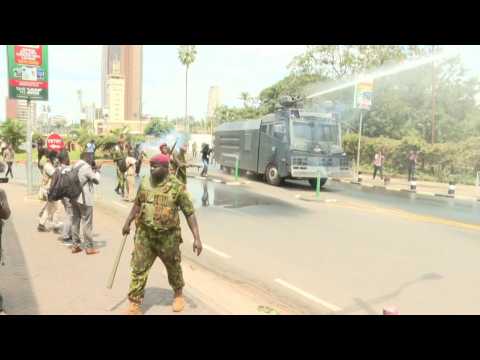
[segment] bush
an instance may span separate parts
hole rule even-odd
[[[453,181],[459,183],[472,183],[476,176],[476,172],[480,170],[480,137],[470,138],[460,143],[450,143],[428,144],[421,138],[412,134],[404,137],[400,140],[391,139],[382,137],[376,138],[362,137],[360,160],[363,169],[371,167],[376,151],[383,149],[385,156],[385,172],[395,174],[407,174],[408,155],[411,150],[417,150],[418,156],[417,173],[419,178],[423,177],[442,182]],[[358,134],[346,134],[343,138],[343,148],[350,160],[356,163],[358,140]]]

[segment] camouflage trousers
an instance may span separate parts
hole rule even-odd
[[[182,241],[180,234],[180,230],[170,232],[166,234],[161,234],[149,231],[141,227],[137,227],[134,243],[134,249],[132,254],[131,265],[132,270],[131,275],[131,281],[129,289],[128,297],[130,301],[138,303],[143,302],[145,288],[150,270],[156,258],[159,257],[165,266],[167,272],[169,284],[174,291],[185,287],[181,265],[181,258],[180,245]]]
[[[117,181],[117,186],[120,190],[125,191],[125,186],[126,178],[124,173],[122,173],[118,167],[117,165],[116,169]]]

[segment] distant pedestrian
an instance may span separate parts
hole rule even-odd
[[[138,177],[140,174],[142,164],[144,159],[147,158],[148,158],[148,156],[143,149],[141,145],[142,144],[137,144],[135,151],[135,154],[134,154],[137,161],[136,163],[135,174]]]
[[[131,152],[128,157],[127,156],[125,160],[127,169],[125,173],[126,183],[126,191],[124,196],[124,200],[131,202],[135,201],[135,175],[136,163],[137,161]]]
[[[11,144],[6,148],[6,149],[3,154],[4,161],[7,163],[7,167],[8,167],[5,177],[9,177],[8,176],[9,173],[12,179],[13,178],[12,167],[13,164],[15,160],[15,153]]]
[[[123,143],[120,140],[114,148],[113,153],[113,160],[116,166],[117,185],[114,191],[119,195],[124,196],[125,190],[125,173],[126,169],[125,162],[126,156],[123,149],[124,149]]]
[[[46,160],[43,166],[43,175],[39,193],[40,199],[46,201],[46,203],[40,213],[40,217],[37,229],[40,232],[46,232],[49,230],[46,226],[47,221],[53,224],[53,228],[56,233],[60,232],[61,225],[58,221],[58,201],[48,201],[48,194],[52,181],[52,177],[58,165],[57,155],[55,151],[50,151],[46,156]]]
[[[385,157],[383,154],[382,149],[375,154],[375,155],[373,163],[374,167],[373,178],[374,180],[378,171],[380,173],[380,177],[383,181],[383,168]]]
[[[204,144],[201,151],[202,155],[202,161],[204,166],[202,171],[201,174],[202,177],[206,177],[208,172],[209,158],[210,158],[211,150],[208,144]]]
[[[86,160],[91,166],[94,160],[94,156],[96,148],[96,146],[94,140],[90,140],[86,145],[86,148],[87,158]]]
[[[83,228],[83,238],[85,251],[87,255],[97,254],[99,251],[94,248],[92,233],[93,221],[94,193],[94,185],[98,185],[100,180],[100,171],[101,166],[97,165],[95,172],[87,161],[88,156],[87,153],[81,153],[81,160],[76,163],[73,168],[80,167],[78,173],[80,184],[83,185],[82,192],[79,197],[71,202],[73,211],[72,230],[72,240],[73,244],[71,248],[72,254],[82,252],[80,236],[80,226],[82,222]]]
[[[195,142],[193,142],[192,147],[192,155],[193,159],[196,159],[197,155],[197,143]]]
[[[413,150],[411,150],[408,157],[408,181],[411,181],[415,179],[416,168],[417,160],[417,152]]]

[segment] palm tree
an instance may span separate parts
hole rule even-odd
[[[194,62],[197,53],[195,45],[180,45],[178,52],[179,59],[184,66],[185,64],[186,70],[186,82],[185,89],[186,93],[185,98],[185,122],[187,125],[187,132],[189,132],[188,115],[187,105],[188,95],[188,72],[189,66]]]
[[[247,92],[243,92],[240,94],[240,98],[243,102],[245,108],[248,107],[249,103],[251,100],[250,94]]]

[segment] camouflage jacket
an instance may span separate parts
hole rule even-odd
[[[175,176],[169,175],[163,182],[155,186],[151,184],[150,176],[143,177],[134,203],[140,207],[140,212],[136,220],[136,225],[153,231],[160,232],[175,230],[180,230],[180,222],[178,210],[179,208],[187,218],[194,213],[194,207],[190,196],[186,189],[185,185],[178,180]]]

